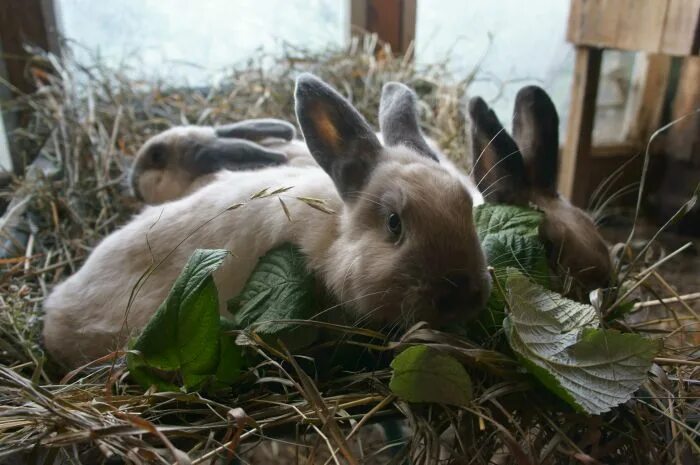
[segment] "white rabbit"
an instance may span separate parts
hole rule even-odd
[[[384,86],[379,124],[387,142],[384,148],[361,115],[339,93],[308,73],[298,78],[295,95],[297,117],[309,150],[317,163],[304,166],[276,166],[254,171],[219,171],[212,181],[180,199],[146,209],[125,226],[101,241],[77,273],[55,288],[45,303],[44,341],[50,355],[69,368],[124,346],[131,331],[142,329],[163,300],[194,248],[224,248],[233,252],[214,276],[223,310],[226,301],[240,291],[260,256],[281,243],[290,242],[299,246],[307,258],[308,265],[334,297],[359,318],[369,319],[378,324],[409,324],[420,319],[438,325],[465,319],[483,307],[490,292],[490,281],[472,218],[472,198],[463,183],[437,161],[437,157],[424,141],[415,120],[415,96],[408,88],[395,82]],[[276,197],[257,199],[240,208],[215,216],[235,204],[244,202],[263,188],[291,187],[286,201],[292,221],[288,220]],[[145,282],[127,314],[127,302],[137,280],[151,264],[166,258]],[[323,199],[337,214],[324,213],[293,199],[296,195]]]

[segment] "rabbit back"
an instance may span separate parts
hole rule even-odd
[[[187,197],[161,205],[148,207],[125,226],[103,240],[88,258],[80,270],[56,288],[45,303],[45,343],[49,351],[64,365],[73,366],[104,354],[106,347],[117,349],[125,343],[131,330],[143,328],[169,292],[172,285],[195,248],[217,248],[229,250],[232,254],[214,274],[219,296],[220,311],[224,312],[226,301],[239,293],[260,257],[272,248],[286,242],[296,243],[309,257],[309,263],[313,267],[314,259],[333,237],[335,216],[311,208],[293,196],[326,199],[330,208],[340,209],[338,196],[328,176],[320,168],[284,166],[255,172],[220,171],[211,182]],[[292,221],[287,217],[277,195],[250,201],[250,197],[266,188],[271,190],[290,186],[285,203]],[[144,283],[127,311],[130,294],[140,278],[154,263],[159,265]],[[226,212],[236,204],[244,205]],[[309,221],[316,226],[309,228]]]

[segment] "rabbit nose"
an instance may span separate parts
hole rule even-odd
[[[437,287],[436,306],[442,318],[449,320],[465,319],[473,314],[475,310],[480,309],[483,303],[483,288],[477,283],[475,283],[471,276],[463,273],[451,273],[442,277]]]

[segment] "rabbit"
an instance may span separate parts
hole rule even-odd
[[[607,286],[611,279],[612,268],[607,245],[594,223],[587,214],[559,195],[556,189],[558,169],[558,115],[555,107],[545,90],[536,86],[526,86],[517,94],[514,113],[513,138],[506,132],[492,111],[480,97],[470,99],[468,111],[470,117],[472,146],[469,155],[472,163],[474,179],[455,166],[439,149],[437,143],[424,135],[421,139],[427,146],[422,151],[429,150],[441,165],[461,181],[469,191],[476,207],[486,200],[496,203],[508,203],[525,206],[534,206],[544,212],[545,219],[540,231],[541,238],[546,247],[551,267],[562,275],[572,276],[578,287],[586,292]],[[273,143],[270,148],[286,154],[288,164],[311,165],[315,163],[307,148],[297,140],[279,141]],[[403,115],[412,115],[412,134],[420,134],[414,110],[399,113]],[[235,162],[219,166],[230,169],[245,169]],[[186,143],[186,139],[172,140],[171,147]],[[376,133],[377,138],[383,141],[383,133]],[[208,182],[192,176],[199,182]],[[188,185],[183,185],[182,190],[189,189]],[[396,132],[389,131],[390,138]]]
[[[264,146],[263,144],[278,141],[292,141],[297,133],[293,125],[285,121],[273,119],[255,119],[218,127],[194,126],[182,126],[169,129],[149,139],[137,153],[131,172],[130,183],[135,196],[148,204],[155,205],[179,198],[212,180],[211,174],[225,168],[239,170],[245,170],[277,165],[289,162],[284,153]]]
[[[533,206],[543,211],[545,219],[540,231],[541,238],[546,247],[551,267],[560,274],[572,276],[579,288],[588,291],[607,286],[611,279],[612,268],[607,245],[594,223],[586,213],[559,195],[556,189],[558,169],[558,115],[555,107],[545,90],[536,86],[526,86],[518,93],[515,104],[513,138],[506,132],[492,111],[480,97],[470,99],[468,111],[470,117],[472,146],[469,154],[472,162],[474,179],[455,166],[440,150],[437,143],[425,135],[420,140],[427,145],[422,151],[429,150],[441,165],[461,181],[470,192],[475,206],[485,202],[484,195],[489,202]],[[287,158],[286,163],[302,166],[316,164],[307,148],[297,140],[278,140],[269,145],[270,149],[284,153]],[[412,133],[420,135],[415,110],[400,113],[404,115],[412,115]],[[174,197],[183,195],[192,187],[184,183],[172,192]],[[234,162],[218,165],[225,169],[245,169],[245,165]],[[196,172],[188,179],[193,183],[205,183],[209,181],[196,176]],[[187,139],[173,139],[169,147],[185,144]],[[384,134],[376,133],[377,138],[382,142]],[[167,165],[173,167],[183,164],[174,162]],[[185,172],[193,168],[181,167]]]
[[[491,282],[472,218],[473,199],[461,181],[444,168],[424,141],[415,120],[415,94],[400,83],[389,83],[384,86],[380,106],[380,128],[388,143],[384,147],[363,117],[336,91],[313,75],[303,74],[296,79],[295,110],[308,149],[316,163],[305,166],[278,165],[252,171],[219,170],[213,180],[181,198],[156,206],[148,206],[125,226],[108,236],[96,247],[78,272],[56,287],[44,302],[44,344],[51,356],[66,368],[73,368],[123,346],[132,332],[144,328],[195,248],[225,248],[233,253],[214,274],[222,315],[228,300],[238,294],[260,257],[275,246],[289,242],[297,245],[306,256],[307,266],[349,314],[378,326],[406,326],[422,319],[437,327],[473,317],[483,308],[491,290]],[[227,208],[246,201],[263,188],[289,187],[287,205],[290,221],[275,196],[256,199],[232,211]],[[161,262],[136,295],[127,313],[128,298],[138,279],[151,264]],[[293,198],[300,196],[322,199],[336,214],[319,211]]]
[[[139,150],[131,169],[130,182],[134,196],[148,205],[156,205],[181,198],[214,180],[216,173],[222,170],[244,171],[285,164],[292,166],[318,166],[304,142],[294,138],[295,130],[290,123],[277,119],[247,120],[216,128],[209,126],[176,126],[149,138]],[[424,140],[432,154],[446,168],[462,179],[470,194],[481,203],[483,198],[471,181],[442,153],[435,141],[423,135]],[[383,145],[384,141],[382,133],[378,132],[374,134]],[[250,141],[241,140],[245,135]],[[265,123],[258,128],[259,122]],[[239,128],[246,128],[244,133]],[[238,137],[229,141],[230,137]]]
[[[612,268],[608,247],[592,219],[583,211],[570,203],[557,192],[559,138],[558,134],[559,120],[555,106],[545,90],[536,86],[526,86],[517,93],[514,108],[512,138],[505,130],[494,113],[480,97],[469,99],[468,110],[471,122],[473,179],[486,201],[526,206],[533,205],[544,213],[544,219],[539,231],[552,269],[571,276],[582,289],[591,290],[608,286],[611,280]]]

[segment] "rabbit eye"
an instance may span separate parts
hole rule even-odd
[[[150,157],[151,165],[155,168],[163,168],[166,164],[166,153],[162,147],[153,147],[150,152]]]
[[[401,219],[399,215],[391,211],[387,218],[387,227],[390,233],[398,238],[401,234],[402,230],[402,226]]]

